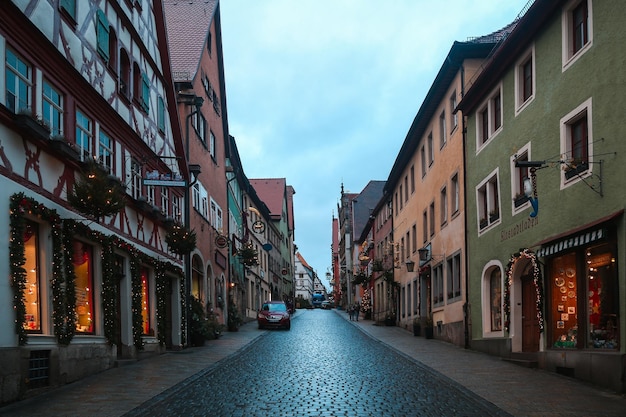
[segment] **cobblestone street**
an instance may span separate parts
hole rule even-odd
[[[458,384],[370,338],[332,311],[320,310],[299,311],[290,331],[271,331],[237,355],[210,370],[174,387],[162,395],[160,400],[135,409],[127,416],[364,416],[500,416],[509,415]]]

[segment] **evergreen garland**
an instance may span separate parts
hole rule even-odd
[[[142,337],[143,331],[142,300],[142,293],[141,272],[139,264],[139,259],[136,257],[131,257],[130,260],[132,294],[131,295],[131,306],[133,329],[132,328],[134,346],[140,351],[144,349],[144,342]]]
[[[18,342],[20,346],[25,345],[28,339],[26,331],[24,327],[26,310],[24,296],[24,292],[26,284],[26,271],[23,266],[26,262],[23,236],[26,228],[24,214],[26,208],[30,205],[30,201],[25,198],[23,193],[12,195],[10,203],[10,221],[11,225],[9,249],[11,286],[13,290],[13,302],[15,313],[15,331],[18,336]]]
[[[102,300],[104,331],[104,335],[111,344],[119,345],[121,342],[117,324],[118,292],[117,280],[119,279],[115,272],[115,259],[113,239],[108,237],[103,239],[101,255],[102,265]]]
[[[187,229],[187,228],[179,224],[174,224],[168,231],[165,237],[165,242],[167,243],[169,251],[177,255],[182,256],[186,255],[193,251],[196,247],[197,239],[195,231]]]
[[[61,292],[54,307],[53,315],[55,323],[55,334],[60,344],[68,345],[74,337],[76,328],[76,297],[75,280],[76,280],[72,255],[73,238],[76,227],[76,222],[72,220],[65,220],[63,223],[62,246],[60,249],[63,254],[64,278],[60,284]]]
[[[126,195],[124,185],[116,178],[110,175],[99,163],[94,160],[87,161],[83,170],[80,174],[80,178],[68,194],[68,202],[79,211],[87,215],[93,216],[98,220],[107,216],[113,215],[119,212],[126,204]]]

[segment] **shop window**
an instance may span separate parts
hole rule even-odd
[[[38,238],[38,225],[33,222],[27,221],[25,227],[23,241],[24,239],[24,256],[25,260],[23,267],[26,272],[26,280],[25,287],[23,291],[25,308],[25,314],[24,329],[31,332],[41,332],[41,308],[40,304],[41,294],[41,286],[39,270],[40,265],[39,261],[38,252],[39,239]]]
[[[588,249],[585,253],[586,268],[587,300],[588,316],[587,320],[588,336],[587,346],[591,348],[618,349],[619,337],[618,327],[619,309],[619,303],[618,296],[619,292],[615,258],[608,244]]]
[[[142,334],[147,335],[153,335],[153,331],[151,329],[150,311],[149,282],[149,277],[148,270],[142,267],[141,272],[141,294],[142,316]]]
[[[433,306],[442,306],[444,301],[444,290],[443,285],[444,281],[443,272],[443,264],[439,264],[433,268],[432,273],[432,286]]]
[[[448,302],[456,301],[460,300],[461,294],[461,258],[460,254],[456,254],[450,258],[446,261],[447,267],[447,294]]]
[[[202,261],[198,255],[194,255],[192,261],[191,291],[191,295],[202,302],[204,300],[202,284],[204,280],[203,273]]]
[[[552,346],[559,348],[619,349],[619,325],[618,280],[616,271],[615,258],[611,245],[606,244],[585,249],[584,252],[571,252],[553,259],[550,264],[551,278]],[[578,259],[584,258],[584,270],[580,270]]]
[[[9,49],[5,49],[5,54],[5,77],[6,93],[5,104],[13,113],[17,113],[22,110],[27,110],[31,109],[32,68],[26,62]]]
[[[502,274],[500,268],[493,268],[489,275],[489,297],[490,303],[489,307],[490,311],[490,328],[492,332],[498,331],[502,331]]]
[[[91,246],[79,241],[73,241],[73,248],[72,259],[75,275],[76,313],[76,333],[94,333],[93,321],[94,317],[93,270],[92,261],[93,263],[93,251]]]

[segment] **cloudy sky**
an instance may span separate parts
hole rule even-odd
[[[300,252],[327,285],[325,274],[331,263],[331,222],[337,211],[342,183],[347,192],[359,193],[370,180],[386,180],[414,117],[454,41],[465,41],[469,38],[489,34],[507,25],[526,7],[527,0],[230,0],[220,0],[227,104],[230,134],[235,137],[246,175],[250,178],[285,178],[294,188],[295,242]]]

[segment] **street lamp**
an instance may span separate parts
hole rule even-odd
[[[408,272],[413,272],[414,270],[415,262],[411,260],[407,260],[405,263],[406,267]]]

